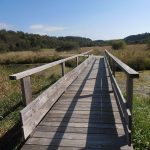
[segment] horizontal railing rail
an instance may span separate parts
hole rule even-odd
[[[125,122],[126,123],[124,127],[125,127],[126,136],[127,136],[128,145],[131,146],[131,142],[132,124],[132,110],[133,92],[133,79],[135,78],[139,78],[139,73],[134,70],[120,60],[116,57],[106,50],[105,51],[105,57],[106,63],[108,67],[109,72],[110,72],[112,83],[113,89],[116,96],[119,101],[119,105],[120,105],[123,116],[124,116]],[[115,75],[116,67],[118,67],[123,71],[125,72],[127,78],[126,81],[126,100],[124,97],[119,87],[115,78]]]
[[[65,62],[76,58],[76,66],[78,66],[79,62],[79,57],[82,56],[86,56],[86,57],[90,55],[93,50],[89,50],[89,51],[73,56],[67,58],[52,62],[53,63],[50,63],[31,69],[15,74],[9,76],[10,80],[19,80],[20,78],[21,82],[21,86],[22,96],[23,102],[25,106],[29,104],[32,100],[32,94],[31,85],[30,76],[32,75],[40,72],[55,66],[61,64],[62,76],[66,75],[65,74]]]
[[[89,50],[91,51],[88,51],[84,53],[83,53],[73,56],[67,58],[52,62],[53,63],[49,63],[35,68],[24,71],[16,74],[11,75],[8,77],[12,80],[16,80],[21,79],[23,78],[39,72],[43,71],[52,67],[56,65],[61,64],[67,61],[72,59],[77,58],[77,62],[78,60],[79,55],[80,56],[89,56],[85,54],[88,54],[94,50]],[[78,61],[77,63],[78,66]]]

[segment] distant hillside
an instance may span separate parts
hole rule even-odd
[[[126,42],[130,44],[134,44],[135,42],[135,44],[138,43],[145,43],[148,39],[149,37],[150,39],[150,33],[144,33],[142,34],[132,35],[125,38],[124,39]]]
[[[55,48],[59,50],[65,50],[78,47],[83,47],[98,46],[111,45],[115,40],[97,40],[93,41],[89,38],[73,36],[61,37],[54,37],[45,35],[43,36],[37,34],[33,34],[25,33],[21,31],[16,31],[18,32],[12,31],[0,30],[0,52],[17,51],[35,50],[40,50],[44,48]],[[143,33],[145,34],[132,35],[125,38],[123,40],[129,44],[141,43],[145,43],[150,36],[150,33]]]

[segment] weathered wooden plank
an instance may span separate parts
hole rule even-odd
[[[76,118],[70,117],[72,118],[67,117],[63,118],[60,118],[56,117],[58,118],[51,117],[53,118],[49,118],[45,117],[42,121],[47,122],[67,122],[69,121],[71,123],[122,123],[122,120],[118,118],[111,118],[113,117],[105,118],[104,117],[102,118],[100,117],[96,119],[97,118],[91,118],[91,117],[87,119],[83,118],[85,119],[81,118]]]
[[[87,64],[87,60],[86,60],[76,68],[72,70],[72,71],[68,73],[45,91],[39,96],[31,103],[21,111],[22,122],[23,124],[24,137],[27,138],[27,137],[33,130],[43,117],[52,106],[66,89],[72,82],[80,73],[85,67]]]
[[[68,98],[69,99],[64,100],[66,99],[59,100],[57,104],[60,105],[70,105],[68,104],[72,103],[72,105],[76,105],[85,106],[83,105],[87,106],[86,105],[88,106],[92,104],[94,107],[94,105],[99,106],[100,105],[108,107],[106,106],[112,106],[113,107],[114,105],[114,108],[117,104],[115,100],[114,99],[111,103],[109,100],[101,99],[89,99],[85,100],[81,99],[77,99],[77,98],[72,100]]]
[[[66,108],[70,107],[71,108],[75,107],[80,108],[88,108],[90,111],[90,107],[91,109],[94,108],[110,108],[111,110],[112,106],[114,108],[118,108],[118,105],[115,103],[110,104],[112,103],[105,103],[101,102],[97,103],[94,103],[94,101],[89,103],[87,102],[76,102],[78,103],[74,102],[65,102],[67,103],[62,102],[58,102],[56,106],[52,107],[55,109],[56,108],[60,108],[61,107]],[[74,106],[70,106],[70,105],[72,104]]]
[[[45,132],[58,132],[65,133],[63,132],[68,133],[78,133],[89,134],[87,133],[92,134],[106,134],[108,135],[113,134],[117,135],[115,134],[119,135],[117,136],[124,135],[124,129],[115,128],[117,129],[111,128],[99,128],[93,127],[95,128],[89,127],[88,128],[82,127],[67,127],[69,126],[65,127],[61,126],[59,128],[56,126],[44,126],[39,125],[35,130],[36,133],[36,131]]]
[[[114,93],[115,93],[117,98],[118,98],[118,102],[120,103],[121,108],[123,112],[122,112],[124,116],[127,123],[128,125],[129,123],[129,116],[131,116],[131,114],[130,110],[127,109],[126,104],[126,100],[125,100],[119,87],[115,78],[114,77],[113,75],[112,78]],[[110,68],[109,70],[111,71]]]
[[[47,126],[51,126],[60,127],[58,126],[67,127],[83,127],[87,128],[91,127],[96,128],[107,128],[112,129],[110,128],[117,129],[115,128],[123,129],[123,125],[118,123],[119,124],[112,124],[114,123],[110,124],[106,124],[92,123],[71,123],[61,122],[63,123],[59,122],[46,122],[42,121],[41,123],[40,121],[40,125]]]
[[[35,145],[29,144],[31,145],[26,145],[20,150],[57,150],[55,149],[60,150],[81,150],[81,147],[75,147],[61,146],[57,147],[59,146],[47,146],[43,145],[45,146],[41,145]],[[106,146],[108,147],[104,146],[106,147],[98,148],[92,147],[92,150],[110,150],[111,147],[111,150],[131,150],[131,148],[127,146]],[[82,149],[87,150],[91,150],[91,148],[89,147],[85,147]]]
[[[112,78],[114,92],[118,100],[119,105],[121,110],[121,112],[125,119],[125,123],[124,124],[125,130],[127,141],[129,146],[131,146],[131,136],[132,120],[131,113],[130,109],[127,108],[127,105],[125,100],[117,83],[113,75]],[[106,62],[108,66],[110,72],[111,74],[111,70],[109,65],[108,62],[107,58],[106,57]],[[130,91],[129,92],[130,87],[128,90],[127,88],[128,96],[130,95],[132,99],[132,95]],[[132,79],[131,85],[131,91],[133,87],[133,81]],[[132,101],[131,103],[130,101],[130,106],[132,106]],[[131,80],[127,81],[129,82]],[[128,83],[128,84],[130,85],[130,83]],[[128,78],[130,78],[129,76]],[[129,100],[131,101],[131,99]]]
[[[63,77],[65,74],[65,62],[61,63],[62,75]]]
[[[120,119],[120,114],[118,113],[114,113],[115,115],[108,113],[104,112],[103,114],[105,115],[101,116],[96,114],[77,114],[75,113],[71,114],[71,117],[76,118],[86,119],[90,117],[92,120],[92,118],[96,120],[99,118],[104,119],[106,118],[107,120],[107,118],[111,120],[111,119],[116,118]],[[48,112],[46,116],[47,117],[52,117],[57,118],[55,117],[62,118],[60,117],[70,118],[70,113],[64,113],[66,112],[61,113],[57,113],[53,112],[53,113]]]
[[[118,136],[114,134],[112,135],[113,134],[108,135],[107,133],[107,135],[101,134],[91,134],[87,133],[89,134],[77,133],[66,133],[56,132],[58,133],[52,132],[44,132],[36,131],[33,135],[34,138],[41,138],[56,139],[61,139],[65,140],[63,139],[74,140],[85,140],[85,142],[87,138],[90,141],[104,141],[105,143],[106,139],[108,143],[108,141],[111,142],[112,142],[112,137],[114,140],[119,138],[118,137]],[[125,137],[123,140],[125,141]]]
[[[88,67],[81,73],[66,91],[59,99],[36,128],[34,133],[31,136],[24,147],[23,146],[24,150],[28,149],[35,149],[35,147],[42,150],[47,149],[69,150],[74,149],[74,150],[79,149],[89,150],[94,149],[113,150],[126,149],[130,150],[132,148],[127,146],[126,138],[123,125],[124,121],[119,111],[116,112],[112,110],[118,109],[118,103],[115,96],[112,90],[112,93],[106,92],[105,88],[108,88],[108,85],[111,85],[111,79],[109,75],[109,69],[107,66],[107,73],[104,63],[106,62],[102,59],[103,60],[96,60],[94,65],[91,66],[92,70]],[[87,90],[95,88],[92,92]],[[102,90],[99,93],[98,90]],[[82,88],[83,92],[80,90]],[[109,76],[106,78],[104,77]]]
[[[122,138],[116,138],[118,137],[114,138],[110,137],[111,138],[110,140],[106,140],[106,138],[104,138],[101,140],[92,140],[92,139],[87,142],[86,140],[77,140],[61,139],[63,140],[57,139],[41,138],[31,138],[25,143],[29,144],[44,145],[50,145],[50,146],[52,145],[59,146],[57,147],[62,146],[79,147],[83,148],[87,146],[93,148],[91,147],[101,148],[107,146],[120,146],[125,145],[125,140]],[[60,146],[57,145],[60,144],[58,145]]]
[[[102,113],[99,111],[91,111],[93,112],[87,111],[70,111],[56,110],[51,110],[50,113],[61,113],[74,114],[79,114],[83,115],[81,114],[90,115],[88,114],[93,115],[99,115],[103,114],[104,115],[108,115],[112,116],[119,115],[119,112],[112,112],[114,111],[110,112],[112,111],[108,112],[104,112]]]
[[[45,65],[44,65],[31,69],[25,71],[15,74],[9,76],[11,80],[17,80],[23,78],[27,76],[29,76],[36,73],[40,72],[54,66],[62,63],[75,58],[78,56],[82,56],[88,53],[92,52],[92,50],[89,51],[78,55],[77,55],[63,59],[57,61],[51,62],[53,63],[49,63]]]
[[[54,107],[53,110],[57,110],[70,111],[87,111],[91,112],[95,111],[100,112],[102,113],[102,111],[105,112],[105,111],[110,112],[114,111],[112,112],[118,112],[119,111],[117,107],[85,107],[87,108],[83,107],[74,107],[76,108],[72,107],[67,108],[69,107]]]
[[[79,62],[79,57],[77,55],[76,60],[76,66],[78,66]]]

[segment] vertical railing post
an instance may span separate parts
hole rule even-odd
[[[131,135],[132,132],[132,110],[133,96],[133,78],[128,75],[127,74],[126,88],[126,94],[127,108],[130,110],[131,114],[130,119],[129,117],[129,122],[128,126],[130,131],[131,131],[131,133],[129,133],[128,138],[128,145],[131,146],[132,138],[132,133]]]
[[[78,66],[79,62],[79,57],[77,55],[76,60],[76,66]]]
[[[61,62],[62,72],[62,76],[66,75],[65,74],[65,62],[63,62],[62,64]]]
[[[115,77],[116,65],[114,61],[112,63],[112,72],[114,77]]]
[[[21,79],[21,87],[22,95],[23,103],[26,107],[32,100],[32,94],[31,85],[30,76],[28,76]]]
[[[126,87],[126,96],[127,104],[127,108],[129,108],[132,113],[132,106],[133,92],[133,78],[128,75],[127,74]]]

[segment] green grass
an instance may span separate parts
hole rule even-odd
[[[140,78],[134,80],[134,91],[133,108],[133,125],[132,136],[133,134],[132,142],[135,150],[150,150],[150,70],[140,71]],[[120,72],[116,72],[116,76],[117,82],[123,93],[125,93],[126,77],[124,73]]]
[[[20,81],[10,81],[8,77],[9,75],[41,65],[42,64],[29,64],[32,63],[41,63],[50,62],[62,58],[72,56],[72,55],[90,50],[92,48],[81,48],[80,51],[73,51],[68,53],[64,52],[59,53],[60,55],[58,56],[58,52],[55,52],[55,50],[50,50],[52,51],[47,50],[40,52],[17,52],[0,54],[0,64],[7,64],[11,63],[11,65],[0,65],[1,74],[0,75],[0,115],[3,115],[5,112],[10,111],[11,107],[15,106],[18,102],[22,101],[21,94]],[[133,143],[136,150],[148,150],[149,145],[150,137],[150,102],[149,95],[147,98],[141,97],[134,97],[133,112]],[[147,50],[145,45],[130,45],[124,50],[112,51],[110,46],[102,47],[94,47],[94,55],[103,55],[105,48],[111,51],[115,55],[121,59],[126,63],[135,69],[142,69],[146,68],[147,64],[149,64],[150,52]],[[50,85],[60,78],[61,70],[61,66],[59,65],[49,69],[37,74],[33,75],[31,78],[33,96],[33,100],[37,96]],[[12,127],[19,121],[19,112],[24,106],[20,106],[16,111],[12,111],[6,118],[0,121],[0,137],[3,135]],[[144,93],[146,90],[146,94],[149,94],[148,91],[150,79],[150,71],[144,71],[140,73],[140,79],[135,81],[138,88],[138,93],[142,89],[141,93]],[[67,62],[66,72],[72,69],[75,65],[75,60],[70,60],[72,61]],[[126,80],[119,75],[121,85],[126,85],[121,82]],[[140,59],[142,59],[143,66],[137,66],[141,63]],[[28,65],[22,64],[19,65],[19,63],[29,63]],[[83,58],[79,60],[81,63],[84,59]]]
[[[150,97],[146,98],[138,96],[136,96],[133,101],[133,145],[135,149],[136,150],[150,150]]]
[[[22,71],[27,69],[32,68],[39,65],[40,64],[35,64],[33,65],[8,65],[0,66],[0,69],[2,73],[0,75],[0,95],[1,99],[0,100],[0,116],[3,116],[6,112],[10,112],[10,114],[6,117],[3,120],[1,117],[0,124],[0,137],[6,133],[9,129],[19,121],[19,112],[23,107],[24,106],[20,106],[17,110],[11,112],[11,108],[20,102],[22,102],[21,92],[20,81],[10,81],[8,76],[14,73]],[[56,66],[31,76],[32,90],[33,96],[33,100],[41,93],[47,88],[61,77],[61,66],[59,65]],[[65,70],[67,72],[73,68],[70,68],[66,67]]]

